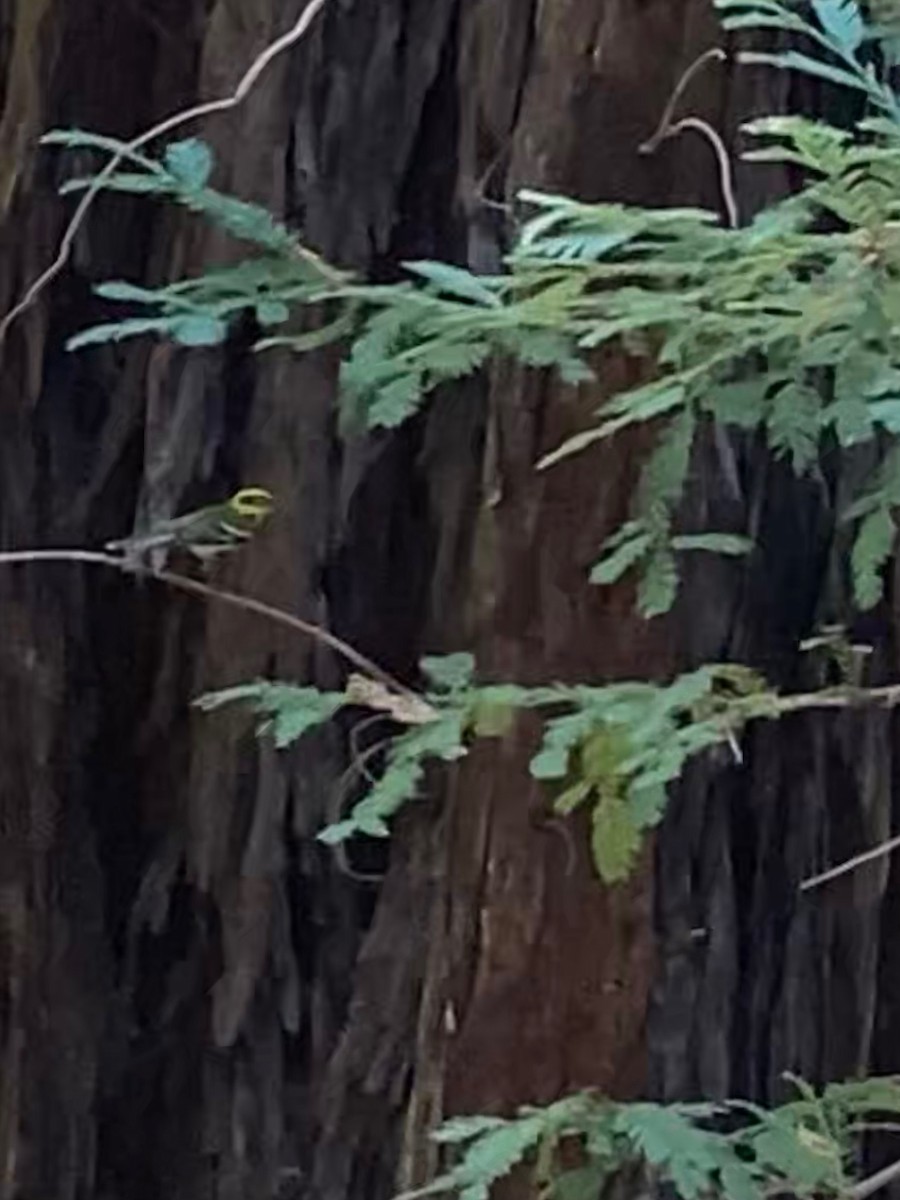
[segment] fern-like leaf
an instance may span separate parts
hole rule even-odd
[[[312,729],[329,722],[347,702],[345,694],[324,692],[314,688],[272,683],[261,681],[205,694],[193,702],[197,707],[208,712],[236,703],[243,703],[262,717],[259,726],[260,735],[271,733],[277,748],[282,749],[292,744]]]
[[[882,576],[883,569],[892,553],[896,535],[896,527],[888,509],[880,508],[861,519],[851,554],[851,568],[854,592],[858,605],[864,610],[873,608],[882,598],[884,588]]]

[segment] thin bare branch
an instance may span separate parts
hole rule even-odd
[[[849,1200],[865,1200],[876,1192],[892,1183],[900,1177],[900,1161],[895,1161],[852,1187],[847,1194]]]
[[[779,716],[801,711],[836,708],[840,709],[873,707],[890,708],[900,706],[900,685],[893,684],[874,688],[840,687],[819,692],[797,693],[791,695],[774,697],[774,705],[777,710],[774,715]]]
[[[697,117],[685,117],[674,124],[668,126],[660,138],[656,139],[651,147],[649,142],[640,148],[645,152],[655,150],[661,140],[674,136],[686,130],[693,130],[703,136],[711,145],[715,153],[719,169],[720,189],[729,228],[736,229],[739,223],[739,215],[731,159],[723,140],[717,131],[706,121]]]
[[[725,51],[718,47],[712,47],[698,56],[684,72],[675,86],[654,134],[640,146],[641,153],[653,153],[661,142],[669,135],[676,107],[689,84],[706,63],[710,61],[724,61],[727,57]]]
[[[668,136],[672,136],[689,129],[699,133],[710,143],[716,156],[719,169],[720,188],[729,228],[736,229],[739,223],[739,215],[731,159],[723,140],[717,131],[706,121],[697,117],[685,117],[670,128]]]
[[[46,562],[68,562],[107,567],[140,578],[150,578],[178,590],[249,612],[291,629],[331,649],[365,673],[385,686],[417,702],[422,702],[417,694],[360,652],[326,629],[251,597],[213,587],[198,580],[167,570],[140,569],[121,558],[105,553],[85,550],[63,549],[59,550],[35,550],[0,552],[0,565],[10,565]]]
[[[359,754],[355,756],[340,778],[328,801],[326,816],[329,825],[334,825],[343,819],[344,808],[352,787],[358,777],[364,777],[373,786],[377,781],[368,768],[368,762],[378,754],[384,752],[391,744],[391,738],[387,737],[373,743]],[[384,873],[372,873],[359,871],[351,865],[346,846],[343,842],[337,842],[331,846],[339,872],[356,882],[372,885],[381,883],[384,878]]]
[[[852,857],[824,872],[808,878],[801,883],[799,888],[801,892],[809,891],[855,870],[859,867],[882,858],[900,847],[900,835],[891,838],[875,847]]]
[[[192,121],[217,113],[228,111],[240,105],[275,58],[300,41],[307,32],[317,14],[323,9],[328,0],[310,0],[293,27],[269,44],[256,58],[242,77],[233,93],[229,96],[201,103],[173,114],[139,135],[112,156],[84,193],[62,236],[55,259],[28,288],[22,297],[0,322],[0,347],[13,322],[33,305],[39,296],[62,272],[70,258],[74,242],[97,196],[128,154],[134,152],[152,141]],[[321,266],[319,258],[298,245],[298,252],[313,259]]]
[[[714,46],[702,54],[689,66],[677,83],[654,134],[639,147],[639,151],[644,154],[654,153],[662,142],[686,130],[693,130],[701,134],[713,147],[719,167],[720,187],[729,227],[738,228],[739,216],[731,159],[721,135],[705,120],[691,116],[673,121],[676,106],[691,80],[706,63],[712,60],[721,61],[726,59],[725,51]]]
[[[376,782],[375,778],[368,769],[363,758],[364,750],[360,745],[360,738],[363,733],[377,724],[394,719],[387,712],[375,712],[353,725],[349,732],[349,744],[352,759],[357,762],[361,773],[372,785]]]
[[[385,687],[407,698],[418,710],[425,703],[422,697],[346,642],[322,627],[251,597],[220,589],[176,572],[140,568],[125,559],[104,552],[76,549],[30,550],[0,552],[0,566],[43,562],[76,563],[106,567],[132,576],[150,578],[175,589],[252,613],[296,631],[331,649]],[[900,705],[900,684],[872,688],[847,687],[783,696],[766,694],[761,708],[758,695],[746,698],[753,707],[746,709],[742,722],[760,719],[776,719],[781,716],[802,711],[872,707],[890,708]],[[885,842],[801,883],[800,891],[808,891],[900,848],[899,834]],[[373,746],[355,755],[351,769],[358,772],[367,762]],[[388,718],[390,714],[386,712],[372,719]],[[365,698],[360,696],[359,702],[367,707]]]
[[[793,695],[772,697],[771,711],[763,715],[774,718],[796,712],[827,709],[840,709],[869,707],[892,708],[900,705],[900,685],[888,685],[875,688],[844,687],[828,691],[799,693]],[[810,891],[890,853],[900,847],[900,834],[823,872],[807,878],[798,886],[801,892]]]

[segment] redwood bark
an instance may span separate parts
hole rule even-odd
[[[780,1069],[819,1077],[895,1067],[896,887],[888,862],[821,895],[797,896],[803,874],[880,836],[893,814],[891,721],[882,715],[796,721],[753,738],[745,772],[706,763],[690,773],[636,879],[610,891],[594,878],[581,837],[542,822],[544,797],[526,771],[536,730],[523,723],[500,747],[481,748],[400,820],[388,863],[354,846],[354,866],[388,873],[380,888],[347,879],[315,839],[347,762],[340,736],[328,732],[281,756],[255,740],[240,713],[200,716],[188,708],[196,693],[263,674],[334,684],[339,664],[254,619],[82,569],[33,567],[0,573],[0,1197],[310,1197],[377,1200],[430,1169],[427,1131],[445,1112],[509,1109],[589,1084],[620,1094],[771,1096]],[[280,502],[271,528],[216,579],[326,625],[410,679],[420,653],[473,646],[487,676],[521,681],[664,676],[692,661],[730,655],[762,662],[787,681],[820,595],[840,607],[828,573],[832,496],[766,466],[757,446],[735,446],[747,496],[738,502],[721,493],[713,450],[698,453],[690,514],[758,521],[765,565],[751,578],[730,563],[696,574],[671,621],[646,625],[633,616],[628,591],[589,588],[585,573],[605,533],[623,515],[645,435],[538,474],[533,463],[641,365],[608,355],[596,394],[505,367],[440,394],[401,432],[342,444],[335,434],[336,355],[253,357],[243,330],[219,353],[143,344],[65,355],[64,338],[103,312],[90,285],[109,276],[153,282],[218,264],[237,253],[213,229],[144,203],[104,198],[81,235],[70,268],[7,338],[0,381],[0,528],[3,546],[92,545],[128,531],[134,516],[182,510],[248,481],[271,487]],[[523,184],[600,199],[718,206],[721,191],[710,147],[685,138],[640,155],[683,68],[720,36],[701,0],[332,0],[306,42],[274,65],[241,108],[202,127],[217,154],[216,184],[268,205],[335,261],[388,278],[409,257],[442,257],[489,269],[503,252],[503,228],[481,196],[505,201]],[[41,130],[63,124],[129,136],[185,103],[230,91],[256,52],[297,17],[298,0],[2,1],[0,28],[0,299],[4,310],[50,258],[68,211],[53,191],[73,165],[34,147]],[[683,99],[732,138],[740,118],[787,105],[786,79],[711,67]],[[743,215],[788,184],[778,171],[738,172]],[[878,670],[891,669],[889,617]]]

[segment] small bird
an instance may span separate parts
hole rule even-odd
[[[144,565],[148,557],[156,552],[180,548],[204,563],[219,555],[233,550],[244,541],[249,540],[269,516],[273,506],[273,497],[267,490],[257,487],[239,489],[229,500],[173,518],[155,523],[146,532],[106,543],[105,549],[136,565]]]

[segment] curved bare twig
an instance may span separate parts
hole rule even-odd
[[[301,39],[328,0],[310,0],[293,27],[269,44],[256,58],[242,77],[233,93],[229,96],[201,103],[173,114],[139,135],[112,156],[84,193],[63,233],[55,259],[32,283],[21,298],[0,321],[0,347],[13,322],[33,305],[42,292],[58,277],[70,259],[74,242],[97,196],[127,155],[159,137],[191,121],[213,114],[230,110],[241,104],[273,60]]]
[[[705,64],[710,61],[724,61],[727,57],[725,51],[718,47],[712,47],[699,55],[686,69],[675,86],[654,134],[639,147],[641,153],[653,153],[667,136],[671,127],[676,106],[691,81]]]
[[[640,154],[653,154],[662,142],[686,130],[693,130],[701,134],[711,145],[716,155],[719,171],[721,192],[729,228],[738,228],[739,216],[731,159],[721,135],[706,121],[701,118],[689,116],[673,122],[675,108],[690,81],[707,62],[712,60],[723,61],[727,57],[724,51],[714,46],[699,56],[684,72],[673,91],[656,131],[639,148]]]

